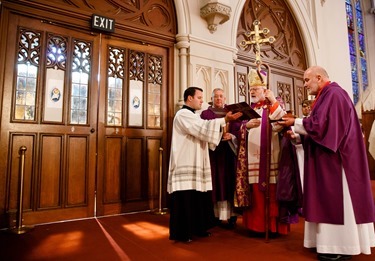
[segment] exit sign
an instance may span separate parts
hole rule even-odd
[[[93,29],[97,29],[103,31],[110,32],[114,32],[115,30],[115,20],[110,18],[105,17],[94,14],[92,16],[92,27]]]

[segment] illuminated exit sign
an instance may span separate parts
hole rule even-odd
[[[92,16],[92,28],[95,29],[108,32],[114,32],[115,30],[115,20],[110,18],[105,17],[94,14]]]

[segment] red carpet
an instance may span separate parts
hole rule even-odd
[[[283,261],[316,260],[316,254],[312,251],[303,247],[303,220],[298,224],[292,225],[290,234],[286,236],[280,236],[265,242],[264,238],[250,237],[248,233],[242,226],[240,218],[236,228],[232,230],[221,227],[216,227],[211,230],[212,236],[208,238],[198,238],[189,244],[171,241],[168,238],[169,233],[168,229],[169,215],[160,216],[147,213],[137,213],[125,215],[41,225],[37,226],[32,230],[24,234],[18,235],[3,231],[0,235],[0,260],[106,260],[110,261],[123,260],[191,260],[195,261],[206,260],[258,260],[265,261],[272,260]],[[353,261],[375,260],[375,254],[370,255],[362,255],[353,257]]]

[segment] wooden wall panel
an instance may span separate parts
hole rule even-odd
[[[67,160],[67,185],[66,194],[67,200],[66,205],[68,206],[87,205],[88,177],[88,160],[89,150],[88,146],[89,142],[89,136],[74,136],[68,137]]]
[[[150,210],[158,207],[159,192],[160,180],[160,157],[164,156],[162,155],[163,151],[160,152],[161,140],[159,139],[148,138],[147,141],[147,148],[148,156],[147,154],[148,164],[148,196],[150,203]]]
[[[125,165],[126,163],[126,176],[125,189],[124,194],[126,198],[126,201],[141,200],[142,198],[142,173],[143,159],[142,155],[143,139],[141,138],[128,138],[127,143],[127,151]]]
[[[16,210],[18,207],[19,194],[20,176],[20,150],[21,146],[26,146],[25,159],[24,176],[23,187],[23,209],[28,210],[32,208],[32,190],[34,178],[33,164],[32,164],[34,157],[34,153],[33,149],[35,144],[36,134],[25,134],[11,133],[11,140],[10,147],[11,154],[9,158],[10,162],[9,166],[11,166],[9,173],[9,187],[8,206],[8,210],[11,211]]]
[[[371,178],[373,180],[375,180],[375,160],[369,152],[369,144],[368,140],[370,135],[373,123],[375,120],[375,111],[365,111],[367,112],[362,112],[362,127],[364,134],[365,138],[364,136],[366,146],[367,156],[369,167]]]
[[[248,75],[248,70],[246,65],[242,65],[236,64],[235,69],[236,76],[235,79],[235,84],[236,88],[235,92],[236,96],[236,101],[240,102],[244,102],[245,101],[249,103],[249,97],[248,80],[247,73]]]
[[[294,113],[300,117],[303,117],[302,108],[302,103],[304,99],[308,98],[307,92],[305,88],[304,87],[304,83],[302,78],[295,78],[294,83],[295,81],[295,88],[296,94],[295,92],[294,98],[296,99],[295,103],[296,101],[296,109]]]
[[[62,201],[62,194],[63,190],[62,183],[63,150],[63,135],[52,135],[42,134],[41,137],[41,144],[40,146],[41,150],[40,165],[39,188],[37,191],[39,191],[39,202],[38,207],[42,209],[50,208],[54,208],[61,207]]]
[[[289,76],[286,76],[277,74],[273,74],[271,78],[270,87],[269,85],[270,88],[276,96],[281,97],[284,103],[285,108],[287,111],[290,110],[294,111],[294,93],[293,78]]]
[[[122,137],[107,137],[106,140],[105,166],[103,189],[104,193],[103,198],[104,203],[113,203],[120,202],[121,198],[121,194],[120,192],[121,186],[122,166],[121,168],[122,162]]]

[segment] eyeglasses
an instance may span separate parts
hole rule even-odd
[[[250,93],[252,91],[256,91],[261,89],[265,89],[261,87],[253,87],[249,88]]]

